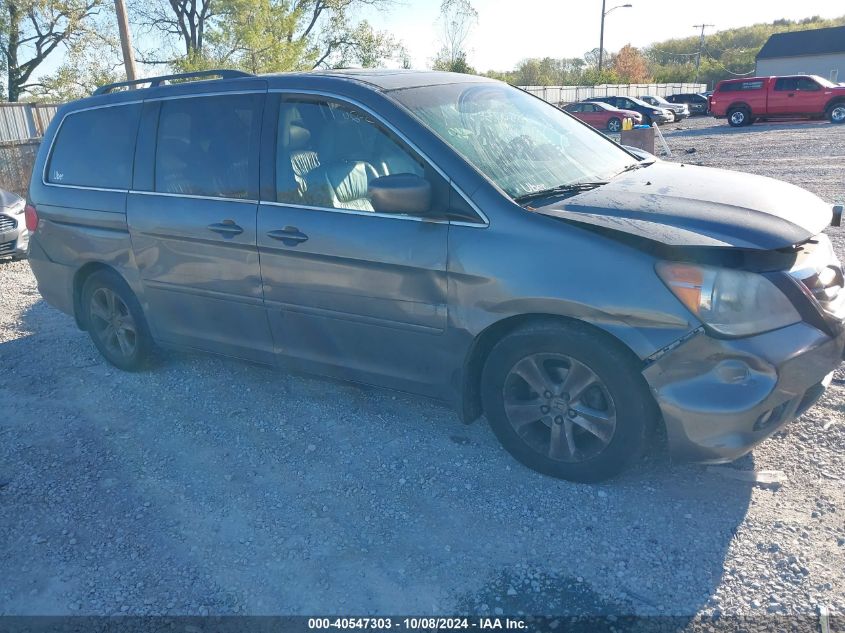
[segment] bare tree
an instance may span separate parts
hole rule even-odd
[[[442,0],[439,21],[441,25],[441,48],[435,59],[434,68],[440,70],[455,70],[459,72],[466,72],[467,66],[467,53],[464,47],[467,39],[472,28],[478,20],[478,13],[469,0]]]
[[[3,16],[0,22],[0,52],[3,56],[7,73],[7,95],[9,101],[17,101],[28,86],[33,73],[60,45],[68,45],[83,34],[83,22],[99,12],[101,0],[0,0],[0,12]]]

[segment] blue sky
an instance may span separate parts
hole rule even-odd
[[[479,71],[512,69],[520,60],[530,57],[577,57],[598,46],[601,8],[601,0],[472,0],[479,16],[467,42],[470,63]],[[639,47],[668,38],[694,35],[699,32],[691,26],[702,22],[716,25],[707,32],[782,18],[797,19],[817,15],[830,18],[845,14],[845,5],[839,0],[658,0],[607,0],[607,7],[630,3],[633,8],[619,8],[608,15],[605,28],[605,48],[614,51],[629,43]],[[415,68],[428,68],[440,45],[439,14],[440,0],[397,0],[389,10],[360,10],[355,17],[369,20],[376,28],[388,30],[406,45]],[[61,62],[61,54],[54,54],[35,74],[52,72]],[[142,71],[144,75],[156,74],[160,67],[150,67]]]
[[[601,0],[472,0],[480,16],[468,42],[470,64],[481,71],[510,69],[522,59],[529,57],[574,57],[598,46],[601,9]],[[703,23],[716,24],[716,30],[785,18],[798,19],[814,15],[833,17],[845,14],[845,3],[839,0],[669,0],[607,0],[608,9],[616,5],[630,3],[634,7],[615,10],[606,17],[605,48],[614,51],[629,43],[639,47],[664,39],[698,34],[692,25]],[[411,53],[415,67],[426,68],[439,46],[436,23],[440,4],[439,0],[401,0],[389,11],[369,11],[360,13],[379,28],[389,30],[404,42]]]

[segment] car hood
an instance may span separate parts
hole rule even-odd
[[[13,193],[0,189],[0,209],[10,208],[21,203],[23,200],[21,197]]]
[[[832,221],[832,206],[806,190],[778,180],[744,173],[658,161],[648,166],[620,175],[608,184],[535,210],[539,213],[606,231],[618,232],[675,247],[729,247],[766,250],[783,248],[802,242],[819,233]]]

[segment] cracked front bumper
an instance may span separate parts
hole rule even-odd
[[[731,461],[743,455],[786,423],[802,414],[822,395],[830,380],[832,372],[842,360],[845,343],[845,330],[840,329],[834,338],[803,322],[776,331],[741,339],[717,339],[701,333],[662,356],[643,371],[663,415],[671,453],[675,457],[696,461],[715,462]]]

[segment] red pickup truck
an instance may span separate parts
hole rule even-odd
[[[845,86],[838,86],[821,77],[813,75],[796,75],[779,77],[757,77],[720,81],[710,99],[710,109],[715,118],[727,118],[730,126],[739,127],[752,124],[756,120],[774,118],[827,118],[834,123],[845,123]]]

